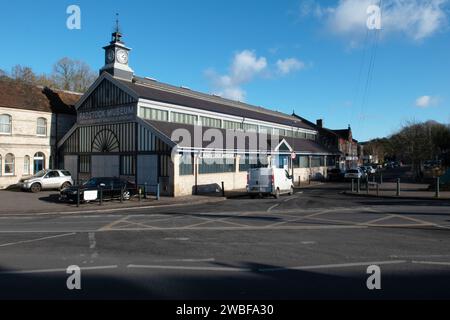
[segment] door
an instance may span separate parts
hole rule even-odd
[[[103,156],[92,156],[92,177],[118,177],[120,174],[120,157],[115,155],[111,156],[109,155]]]
[[[74,181],[78,180],[78,164],[77,166],[78,160],[78,156],[65,156],[64,159],[64,168],[62,169],[69,171],[71,174],[71,176]]]
[[[43,184],[43,188],[46,189],[55,189],[60,187],[60,175],[58,171],[49,171],[44,178]]]
[[[137,182],[140,186],[146,183],[149,187],[150,191],[153,191],[154,188],[151,188],[151,186],[155,186],[158,182],[158,155],[139,155],[138,158],[138,167],[137,174],[138,172]]]

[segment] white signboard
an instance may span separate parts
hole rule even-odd
[[[87,201],[92,201],[97,200],[98,196],[98,191],[96,190],[92,190],[94,191],[84,191],[84,200]]]

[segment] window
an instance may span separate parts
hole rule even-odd
[[[7,154],[5,158],[5,167],[4,171],[5,175],[9,175],[11,176],[15,174],[15,158],[13,154]]]
[[[220,119],[216,119],[208,117],[200,117],[201,125],[205,127],[216,128],[221,128],[222,124]]]
[[[2,157],[0,154],[0,178],[2,175]]]
[[[234,159],[227,159],[223,158],[225,159],[199,159],[199,173],[201,174],[220,173],[235,172],[235,168]]]
[[[317,168],[318,167],[323,167],[324,165],[324,157],[322,156],[313,156],[311,159],[311,167]]]
[[[150,108],[145,107],[141,107],[141,117],[149,120],[162,121],[168,122],[168,111],[161,110]]]
[[[240,159],[239,170],[240,172],[244,172],[250,170],[248,169],[264,167],[263,166],[265,165],[261,162],[260,156],[255,154],[253,155],[245,154],[247,155],[242,155]]]
[[[134,156],[130,156],[126,155],[128,156],[121,156],[121,161],[120,170],[121,175],[134,175],[135,173],[135,158]]]
[[[304,139],[306,139],[306,133],[301,131],[297,131],[299,132],[295,132],[297,133],[295,134],[297,138]]]
[[[37,135],[44,136],[48,135],[47,134],[47,120],[44,118],[38,118],[37,121]]]
[[[242,130],[242,123],[238,122],[236,122],[224,120],[223,123],[223,125],[224,129],[233,130]]]
[[[6,114],[2,114],[1,116],[0,114],[0,133],[7,134],[11,134],[12,130],[11,129],[12,126],[11,125],[12,120],[11,116]]]
[[[183,154],[180,159],[179,170],[179,175],[182,176],[193,175],[194,173],[194,157],[192,153],[185,153],[187,154]]]
[[[172,122],[184,124],[197,125],[198,120],[197,116],[193,115],[185,114],[184,113],[172,112]]]
[[[259,129],[259,133],[270,134],[272,133],[272,128],[264,126],[260,126]]]
[[[298,167],[301,168],[309,168],[309,156],[299,156],[297,161],[295,162],[298,163]]]
[[[307,134],[306,137],[308,140],[314,140],[312,141],[316,140],[316,135],[314,134]]]
[[[79,172],[82,173],[90,173],[90,164],[91,166],[90,160],[91,160],[90,156],[83,155],[79,157]]]
[[[34,155],[34,173],[36,173],[44,169],[45,167],[45,156],[43,153],[39,152]]]
[[[29,175],[30,173],[30,158],[29,156],[25,156],[24,159],[24,163],[23,174],[25,175]]]
[[[46,177],[49,178],[56,178],[60,177],[60,174],[56,171],[50,171],[47,175]]]
[[[245,124],[244,123],[243,128],[245,131],[246,132],[258,132],[258,127],[257,125],[249,124]]]

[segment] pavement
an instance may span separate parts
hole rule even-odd
[[[0,298],[113,299],[268,299],[450,299],[450,207],[448,203],[429,200],[401,199],[386,199],[351,197],[342,194],[349,184],[322,184],[299,190],[294,195],[280,198],[253,199],[242,197],[214,203],[168,207],[140,208],[131,212],[126,209],[107,212],[70,215],[16,215],[0,216]],[[67,276],[66,269],[72,265],[78,265],[82,271],[82,290],[69,291],[66,286]],[[367,290],[367,267],[374,264],[381,268],[382,290]]]
[[[131,211],[138,209],[150,209],[154,207],[177,206],[183,206],[187,204],[194,205],[198,205],[206,203],[216,203],[226,200],[219,195],[211,195],[187,196],[175,198],[171,197],[161,197],[159,201],[153,196],[149,196],[148,199],[142,199],[134,198],[129,201],[120,202],[120,200],[105,200],[100,207],[99,202],[85,203],[77,207],[75,203],[59,201],[59,191],[44,191],[37,194],[15,190],[0,190],[0,215],[35,214],[69,214],[103,212],[111,212],[111,210],[122,210],[127,209]]]

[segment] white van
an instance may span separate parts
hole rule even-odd
[[[262,168],[250,169],[248,173],[247,180],[247,191],[251,197],[255,197],[258,195],[271,195],[278,199],[281,194],[287,194],[292,195],[294,191],[293,179],[289,172],[284,169],[280,169],[275,167],[271,167],[267,168]]]

